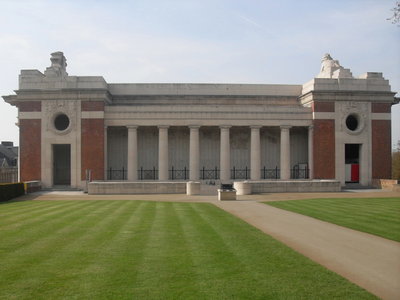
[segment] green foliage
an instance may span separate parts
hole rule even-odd
[[[374,296],[338,275],[315,263],[239,219],[207,203],[180,203],[129,201],[39,201],[11,202],[2,205],[0,212],[0,260],[1,264],[0,281],[0,299],[376,299]]]
[[[24,183],[1,183],[0,186],[0,202],[7,201],[14,198],[25,194],[25,192]]]
[[[279,208],[291,211],[332,223],[353,229],[369,233],[400,242],[400,198],[362,198],[360,199],[352,198],[346,199],[320,199],[298,200],[274,202],[266,202],[266,204]]]

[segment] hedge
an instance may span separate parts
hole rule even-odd
[[[20,182],[21,183],[10,183],[0,184],[0,202],[2,202],[7,201],[11,199],[25,194],[24,183]]]

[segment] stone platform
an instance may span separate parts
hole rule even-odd
[[[234,186],[239,195],[267,193],[298,192],[341,192],[341,185],[339,181],[335,180],[262,180],[260,181],[235,181]],[[93,195],[108,194],[186,194],[187,190],[186,181],[100,181],[94,181],[88,184],[88,193]],[[212,187],[215,191],[215,195],[217,195],[218,185]],[[200,192],[205,189],[200,188]]]
[[[337,192],[341,191],[341,185],[340,181],[336,180],[276,180],[272,181],[249,181],[251,185],[251,194],[265,193],[274,192],[272,193],[293,192]]]
[[[88,184],[88,194],[155,194],[186,194],[186,181],[180,181],[182,182],[174,181],[136,181],[132,182],[124,181],[93,181]]]

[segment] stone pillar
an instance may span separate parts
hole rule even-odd
[[[251,183],[248,181],[238,181],[234,182],[234,189],[235,189],[237,193],[235,194],[240,195],[247,195],[252,194],[252,190]]]
[[[251,168],[250,175],[251,180],[260,180],[261,170],[260,171],[261,166],[260,143],[260,130],[261,126],[251,126],[251,146],[250,161],[251,159],[250,168]]]
[[[313,127],[312,125],[308,127],[308,163],[309,175],[309,179],[313,179],[313,168],[314,170],[313,161],[313,136],[314,132]]]
[[[199,130],[200,126],[189,126],[190,130],[190,150],[189,157],[190,155],[189,168],[189,179],[193,181],[195,180],[199,180],[200,164],[200,157],[199,136]]]
[[[201,183],[198,181],[190,181],[186,183],[186,194],[189,195],[199,195],[200,193],[201,187]]]
[[[128,181],[135,181],[138,179],[137,172],[137,158],[138,154],[137,145],[137,126],[127,126],[128,128],[128,150],[127,157]]]
[[[220,161],[220,179],[222,182],[225,181],[229,181],[230,179],[230,133],[229,128],[232,126],[221,126],[220,129]]]
[[[280,156],[280,178],[284,180],[286,180],[290,179],[290,130],[291,126],[281,126],[281,135]]]
[[[169,168],[168,159],[169,158],[168,151],[168,130],[169,126],[159,126],[159,151],[158,164],[159,168],[158,173],[158,179],[161,180],[168,180],[168,166]]]

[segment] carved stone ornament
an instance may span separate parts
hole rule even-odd
[[[66,65],[67,67],[66,59],[63,53],[64,52],[55,52],[51,54],[51,59],[50,57],[51,62],[51,66],[47,68],[46,67],[45,73],[44,71],[46,77],[64,77],[69,75],[66,71]]]
[[[352,135],[357,135],[363,132],[368,118],[369,113],[368,104],[364,103],[349,101],[341,103],[341,113],[340,130]],[[350,116],[355,118],[357,122],[357,127],[353,130],[349,129],[346,123],[349,117]]]
[[[320,72],[317,76],[317,78],[353,78],[352,74],[349,69],[346,69],[341,66],[338,60],[334,60],[328,53],[323,56],[323,57],[321,61],[321,67]]]
[[[54,133],[58,135],[63,135],[67,134],[76,127],[77,119],[76,113],[78,110],[78,105],[77,101],[57,100],[52,101],[47,101],[44,104],[44,109],[46,113],[46,130]],[[69,125],[66,129],[61,131],[56,129],[54,122],[57,116],[61,115],[59,114],[64,114],[68,117],[69,121]]]

